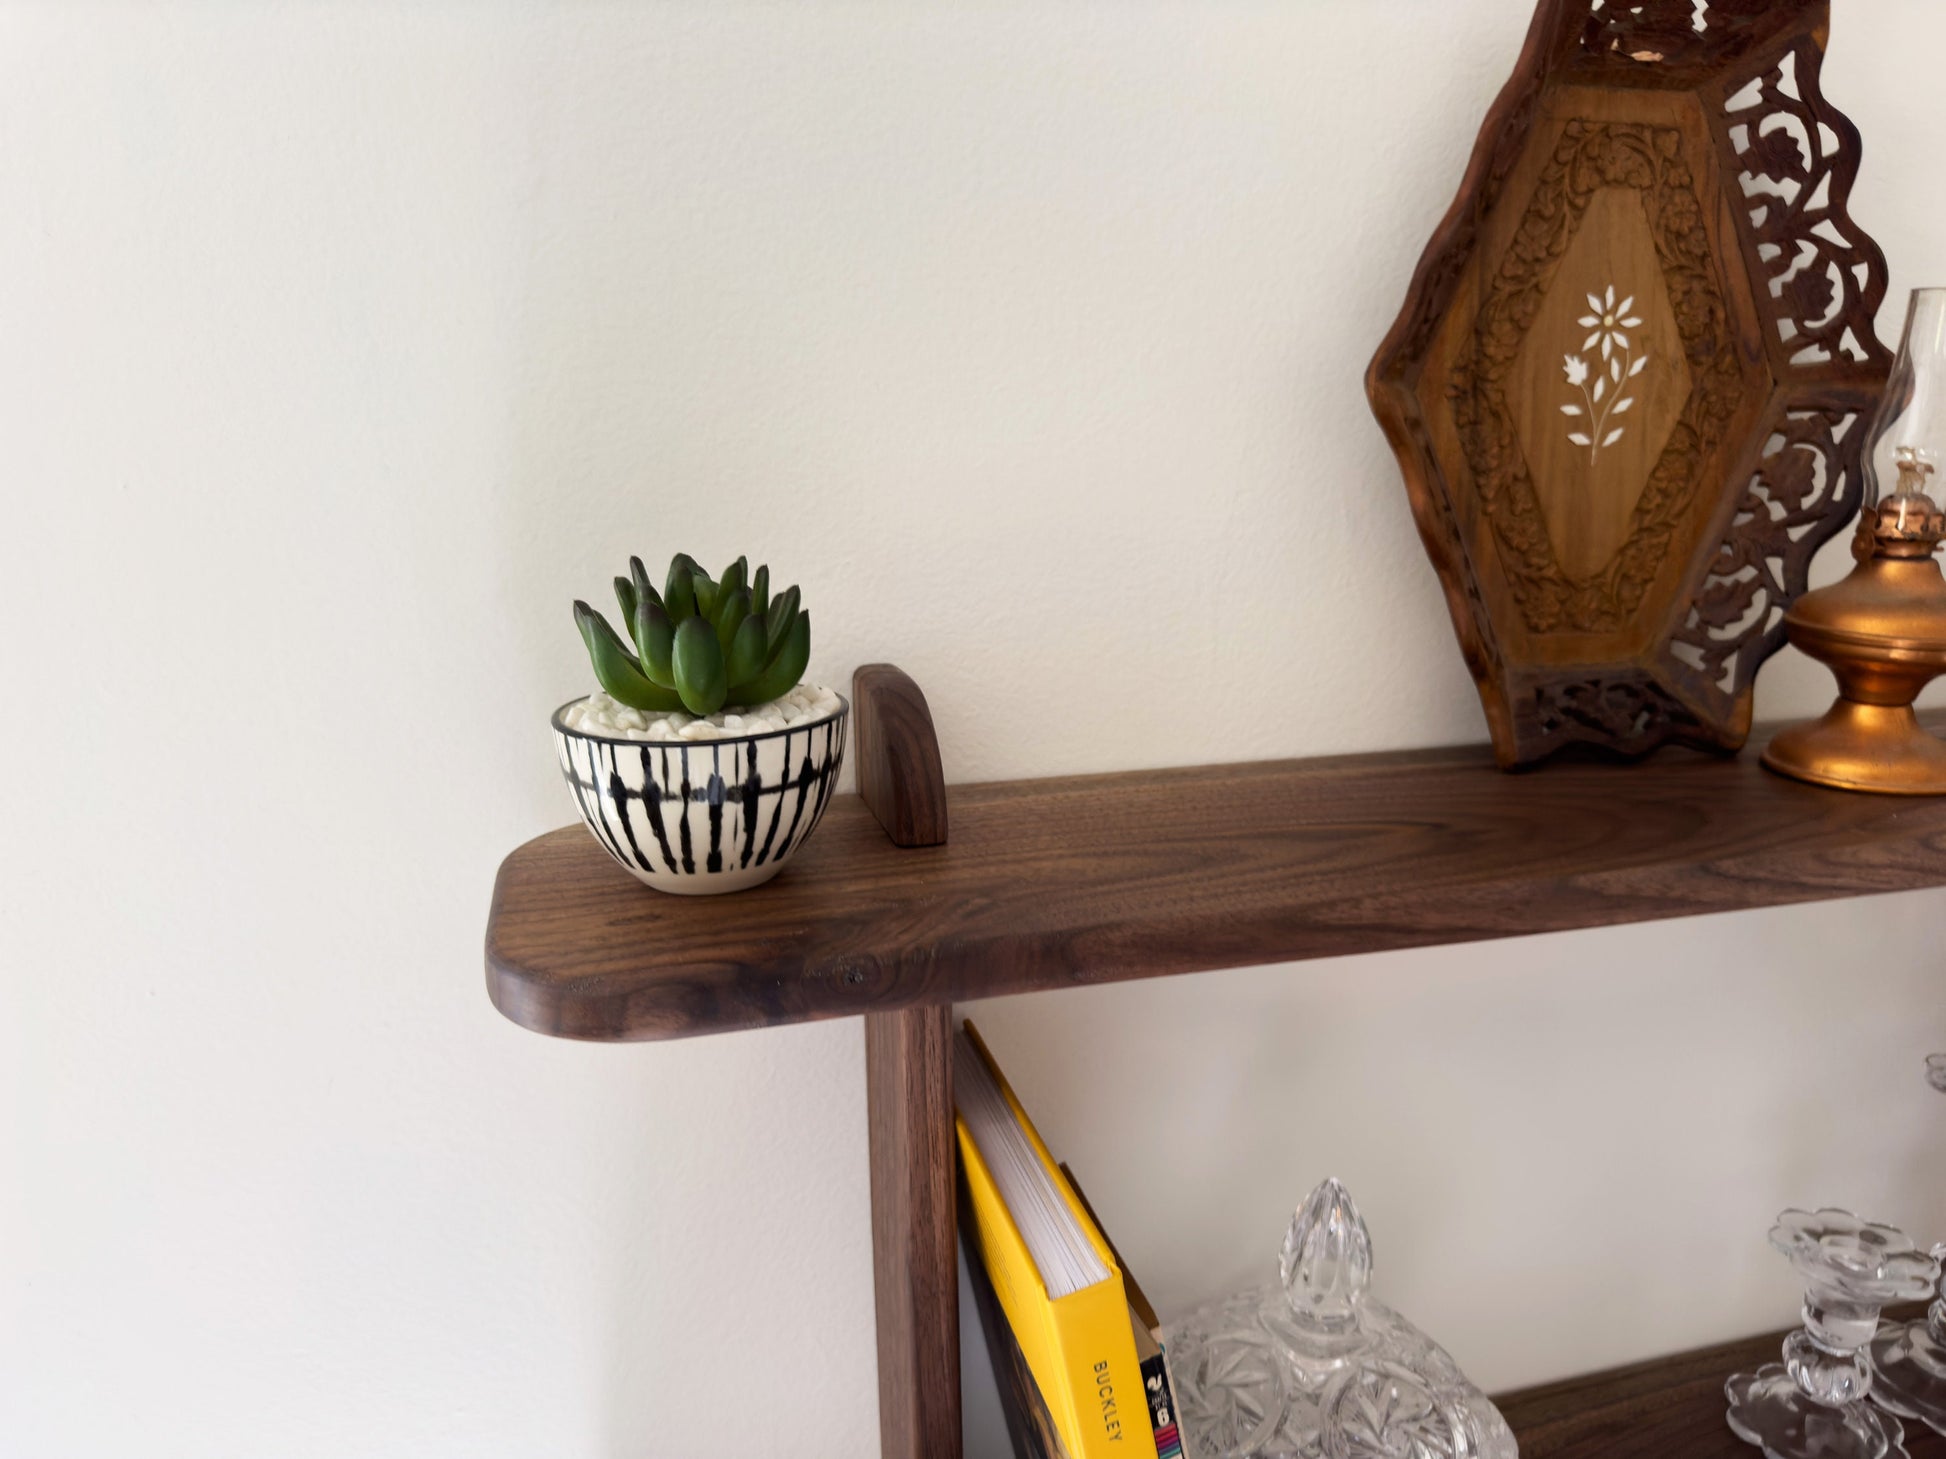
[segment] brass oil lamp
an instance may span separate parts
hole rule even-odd
[[[1895,794],[1946,794],[1946,741],[1926,732],[1912,708],[1929,681],[1946,671],[1946,582],[1936,558],[1946,534],[1946,517],[1932,494],[1940,449],[1946,449],[1946,288],[1914,291],[1903,343],[1865,454],[1865,502],[1852,551],[1858,565],[1842,582],[1800,597],[1785,617],[1789,642],[1833,670],[1840,696],[1822,719],[1785,730],[1774,738],[1762,759],[1769,768],[1798,779],[1853,790]],[[1898,483],[1890,493],[1881,492],[1880,482],[1895,470]]]

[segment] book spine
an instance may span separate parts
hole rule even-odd
[[[1155,1459],[1156,1453],[1123,1283],[1118,1272],[1112,1279],[1052,1304],[1060,1362],[1060,1395],[1068,1407],[1068,1425],[1059,1424],[1073,1459]],[[1053,1394],[1044,1394],[1054,1408]]]
[[[1174,1398],[1164,1353],[1158,1352],[1141,1363],[1143,1385],[1158,1459],[1184,1459]]]

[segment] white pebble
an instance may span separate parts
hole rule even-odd
[[[839,709],[839,696],[822,686],[801,684],[767,704],[742,706],[700,719],[678,710],[663,714],[635,710],[598,691],[570,706],[561,719],[566,728],[595,736],[661,743],[727,740],[778,732],[828,717]]]

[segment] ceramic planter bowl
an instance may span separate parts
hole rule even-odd
[[[843,759],[850,704],[840,695],[838,709],[825,717],[777,731],[723,739],[656,742],[598,736],[567,727],[564,717],[578,700],[562,706],[551,718],[562,770],[586,824],[615,861],[650,888],[677,894],[713,894],[755,887],[775,876],[816,827],[834,791]]]

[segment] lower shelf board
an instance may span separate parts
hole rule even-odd
[[[1738,1440],[1725,1424],[1723,1384],[1731,1374],[1778,1361],[1784,1334],[1779,1332],[1524,1390],[1495,1398],[1518,1438],[1522,1459],[1753,1459],[1760,1452]],[[1946,1440],[1921,1424],[1907,1423],[1907,1449],[1912,1459],[1946,1459]],[[1915,1317],[1924,1309],[1915,1307],[1898,1315]]]

